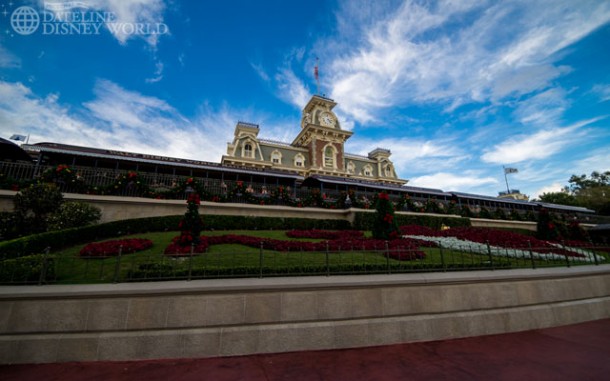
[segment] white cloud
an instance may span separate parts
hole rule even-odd
[[[460,149],[454,140],[450,139],[446,139],[430,140],[418,138],[388,138],[375,140],[361,137],[354,135],[354,138],[348,141],[345,148],[346,152],[365,156],[376,147],[388,149],[392,152],[391,159],[395,166],[398,176],[402,178],[408,178],[415,173],[429,172],[432,167],[435,170],[449,170],[465,160],[469,159],[469,154]]]
[[[587,157],[576,161],[572,168],[572,173],[577,175],[584,174],[589,175],[591,172],[596,171],[601,172],[610,171],[610,147],[604,147],[588,153]]]
[[[139,23],[156,25],[158,23],[163,23],[163,14],[166,8],[164,0],[89,0],[81,2],[86,4],[89,10],[99,10],[113,13],[114,18],[113,22],[119,24],[125,23],[128,24]],[[143,38],[151,47],[156,47],[159,35],[150,35],[131,33],[131,29],[115,28],[105,28],[122,44],[126,44],[129,39],[136,38]],[[44,6],[45,0],[38,0],[42,9]]]
[[[600,101],[604,102],[606,101],[610,101],[610,84],[598,84],[593,87],[592,90],[593,93],[599,96],[600,100]]]
[[[311,93],[304,83],[296,76],[290,67],[283,67],[275,76],[278,86],[278,94],[281,99],[299,108],[304,107],[311,97]]]
[[[16,56],[9,51],[4,47],[0,44],[0,68],[18,68],[21,66],[21,62],[20,58]]]
[[[602,118],[597,118],[578,122],[566,127],[550,128],[538,131],[534,133],[515,136],[502,143],[495,145],[492,149],[485,151],[481,158],[485,162],[499,164],[508,164],[517,163],[528,160],[538,160],[547,158],[559,152],[567,146],[578,144],[579,141],[583,139],[582,127],[600,120]]]
[[[94,88],[95,99],[85,103],[83,110],[73,110],[61,105],[60,100],[56,94],[41,98],[32,93],[30,89],[19,83],[0,82],[0,132],[4,137],[13,133],[27,133],[31,135],[30,142],[52,141],[75,145],[88,146],[218,162],[226,149],[224,143],[232,139],[231,132],[241,113],[224,107],[217,109],[204,106],[193,120],[187,119],[163,100],[127,90],[112,82],[99,79]]]
[[[252,68],[255,72],[264,82],[268,82],[270,81],[270,77],[269,76],[262,65],[263,64],[250,62],[250,64]]]
[[[163,75],[164,65],[162,62],[158,61],[155,64],[155,69],[154,76],[145,80],[148,83],[156,83],[162,80],[163,79]]]
[[[324,62],[330,62],[329,74],[332,98],[340,99],[344,111],[361,123],[375,121],[380,111],[390,106],[427,102],[438,102],[447,105],[447,111],[451,111],[464,104],[490,101],[495,102],[507,97],[517,97],[547,88],[553,80],[569,72],[570,68],[552,64],[558,57],[558,52],[576,42],[610,20],[610,2],[575,2],[571,0],[551,1],[460,2],[442,1],[436,3],[405,1],[398,8],[385,2],[351,1],[339,10],[337,17],[339,36],[317,43],[316,47],[325,48]],[[368,12],[373,16],[362,15]]]
[[[568,107],[569,103],[566,99],[567,94],[562,88],[552,88],[535,95],[522,101],[517,105],[513,114],[520,123],[541,126],[547,126],[555,124],[560,118]]]
[[[557,182],[552,183],[552,184],[544,186],[541,188],[537,190],[530,195],[530,199],[538,199],[542,194],[547,193],[553,193],[562,191],[562,190],[565,185],[563,185]],[[566,183],[567,185],[567,181],[566,179]]]
[[[428,175],[412,178],[408,185],[423,187],[438,188],[446,191],[457,190],[465,192],[475,189],[483,185],[490,185],[497,184],[498,180],[492,177],[480,177],[477,173],[471,172],[460,174],[441,172],[439,172],[432,175]]]

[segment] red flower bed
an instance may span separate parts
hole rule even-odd
[[[154,244],[151,240],[147,239],[134,238],[134,239],[115,240],[96,243],[88,243],[79,253],[79,255],[85,257],[100,257],[117,256],[122,245],[122,254],[132,253],[148,249]]]
[[[288,237],[295,238],[325,239],[337,239],[341,237],[361,238],[365,237],[361,231],[350,230],[340,231],[330,231],[313,229],[311,230],[295,230],[287,231],[286,234]]]
[[[363,238],[361,232],[351,232],[343,235],[344,232],[319,231],[315,233],[296,233],[296,235],[305,236],[310,236],[331,235],[339,233],[339,238],[320,242],[307,242],[280,240],[265,238],[259,238],[241,235],[227,235],[208,237],[208,241],[209,245],[222,244],[239,244],[260,249],[262,243],[264,249],[285,252],[303,251],[314,252],[324,252],[328,248],[329,251],[352,251],[357,250],[370,251],[381,250],[386,251],[385,240],[368,239]],[[420,259],[425,257],[425,253],[418,249],[422,245],[419,241],[411,239],[398,239],[388,241],[389,256],[394,259],[401,260],[405,260]],[[361,236],[353,238],[350,236],[359,236]]]
[[[415,225],[406,225],[399,228],[403,235],[416,235],[432,237],[437,236],[444,236],[441,232],[425,226]]]
[[[182,243],[184,236],[178,236],[173,238],[171,243],[167,246],[164,252],[165,255],[177,257],[184,256],[189,256],[191,252],[191,245]],[[193,253],[202,253],[206,251],[209,245],[208,241],[208,237],[202,236],[199,239],[199,243],[195,245],[193,249]]]

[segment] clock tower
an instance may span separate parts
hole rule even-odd
[[[303,110],[301,124],[301,130],[297,137],[293,141],[292,146],[304,148],[308,150],[310,159],[309,165],[309,174],[345,175],[344,148],[344,143],[354,133],[342,130],[337,117],[332,110],[338,104],[331,99],[314,95]]]

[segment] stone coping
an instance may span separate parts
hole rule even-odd
[[[256,293],[282,290],[291,291],[339,288],[383,287],[392,286],[416,286],[438,284],[476,283],[513,280],[518,281],[555,278],[566,278],[610,274],[610,263],[597,266],[589,265],[572,267],[502,270],[422,273],[330,276],[247,278],[217,279],[122,283],[116,284],[59,285],[0,286],[0,300],[10,300],[48,298],[66,298],[136,296],[173,295],[187,294],[249,292]]]

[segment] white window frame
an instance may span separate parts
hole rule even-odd
[[[242,157],[247,158],[254,158],[254,153],[255,145],[252,141],[248,140],[244,142],[242,146]],[[250,146],[250,148],[248,151],[247,147]]]
[[[280,151],[276,150],[274,150],[271,154],[271,161],[273,164],[277,164],[281,165],[282,163],[282,154]],[[275,161],[277,158],[277,162]]]
[[[324,147],[323,154],[323,164],[324,168],[336,168],[336,156],[337,154],[336,149],[333,145],[329,144]],[[330,150],[332,153],[330,157],[326,153]]]
[[[294,156],[294,166],[297,167],[301,168],[305,167],[305,157],[300,153]]]
[[[373,175],[373,169],[371,165],[369,164],[368,164],[363,167],[363,175],[368,177],[372,177]]]

